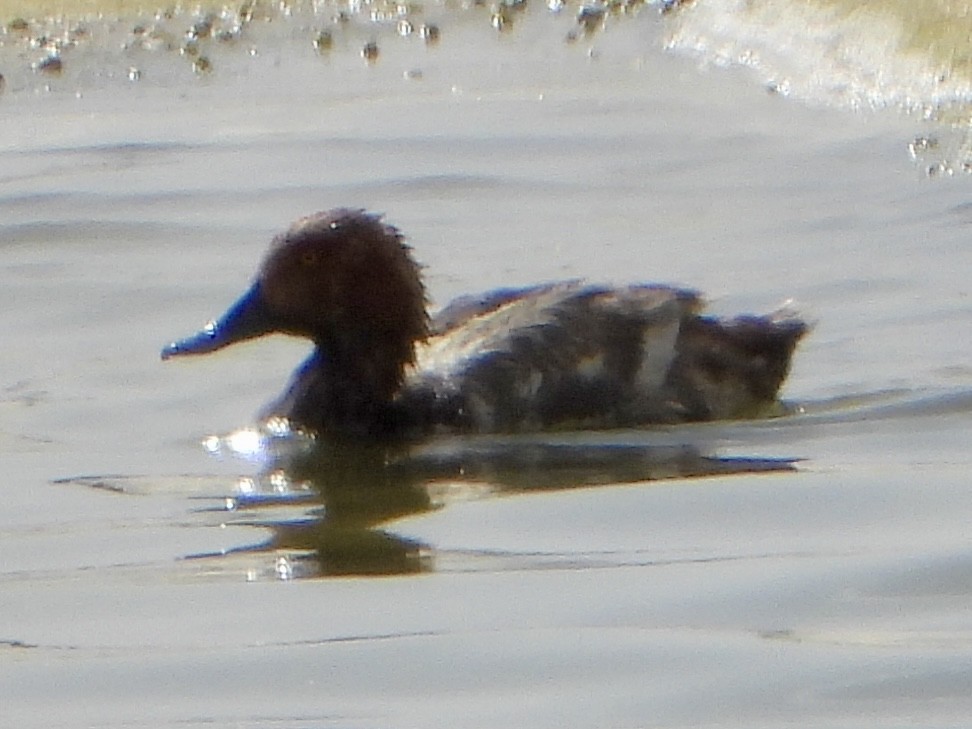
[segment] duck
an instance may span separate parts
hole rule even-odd
[[[210,353],[240,342],[277,332],[309,339],[315,346],[282,393],[259,413],[262,420],[281,419],[293,428],[330,440],[370,442],[419,439],[443,433],[476,434],[627,428],[768,416],[781,412],[778,394],[790,368],[792,353],[809,326],[795,314],[745,315],[729,319],[706,315],[700,293],[676,286],[640,283],[616,287],[571,280],[500,289],[457,299],[430,317],[420,268],[403,233],[380,215],[362,209],[338,208],[302,217],[274,238],[248,290],[220,316],[193,335],[168,343],[161,352],[163,360]]]

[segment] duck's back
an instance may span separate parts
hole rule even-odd
[[[571,282],[521,289],[508,289],[454,302],[433,320],[434,337],[418,348],[416,366],[408,375],[400,403],[407,412],[425,413],[428,427],[481,432],[505,432],[557,428],[605,428],[656,422],[676,422],[686,419],[686,412],[669,380],[678,356],[678,340],[686,322],[697,317],[700,301],[695,292],[663,286],[636,286],[614,289]]]

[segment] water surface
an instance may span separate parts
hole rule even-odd
[[[588,33],[575,8],[427,7],[405,13],[413,26],[438,25],[438,43],[401,31],[396,8],[348,5],[349,21],[334,22],[335,7],[298,4],[241,25],[238,8],[213,16],[237,36],[196,38],[197,54],[182,51],[186,31],[205,16],[181,10],[167,17],[115,4],[74,43],[31,43],[81,23],[46,16],[2,33],[0,110],[0,449],[6,473],[0,524],[0,691],[4,721],[20,726],[671,727],[964,726],[971,711],[969,430],[972,405],[969,178],[963,170],[964,49],[951,31],[965,4],[921,3],[921,28],[899,3],[872,4],[911,40],[872,46],[869,69],[848,63],[839,77],[827,59],[874,28],[836,2],[770,3],[775,17],[727,14],[734,4],[696,0],[663,14],[655,3],[608,14]],[[360,506],[355,493],[330,490],[330,511],[349,515],[335,530],[314,484],[333,472],[303,468],[280,480],[262,453],[254,462],[213,438],[247,427],[307,351],[301,343],[277,337],[190,362],[159,363],[159,346],[220,312],[244,288],[270,236],[299,215],[338,204],[380,210],[409,235],[435,302],[488,287],[581,276],[605,282],[666,281],[705,290],[716,312],[768,311],[787,301],[815,323],[783,393],[796,412],[781,419],[515,441],[442,442],[427,446],[437,477],[421,471],[413,490]],[[901,71],[916,59],[951,72],[948,84]],[[64,61],[59,75],[32,66],[53,51]],[[793,25],[814,31],[787,45],[774,32]],[[328,28],[334,45],[324,54],[313,43]],[[381,49],[373,63],[360,55],[371,40]],[[347,553],[373,557],[339,570]]]

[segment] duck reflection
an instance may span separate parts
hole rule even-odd
[[[789,471],[795,468],[793,459],[720,457],[704,454],[699,446],[681,443],[626,444],[565,440],[560,442],[493,439],[453,441],[432,446],[386,446],[314,441],[299,448],[283,439],[270,449],[264,469],[228,504],[250,524],[271,530],[271,536],[266,542],[242,548],[236,552],[299,555],[279,558],[276,571],[279,578],[355,575],[403,575],[435,570],[435,548],[430,544],[395,534],[392,524],[395,520],[439,509],[451,502],[502,495],[655,481],[666,479]],[[272,519],[272,507],[297,503],[305,509],[297,519]]]

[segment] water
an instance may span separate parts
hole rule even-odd
[[[871,8],[907,31],[909,43],[863,45],[882,82],[850,63],[839,78],[829,63],[852,38],[875,38],[874,27],[835,2],[774,2],[772,18],[715,1],[696,0],[662,16],[658,6],[631,7],[586,37],[573,8],[506,11],[501,33],[491,7],[428,7],[408,18],[440,27],[438,44],[399,33],[397,16],[359,14],[332,26],[333,8],[301,6],[249,25],[233,40],[200,39],[196,56],[177,50],[194,14],[162,19],[116,4],[73,45],[62,46],[59,76],[30,68],[44,49],[7,27],[0,50],[0,342],[0,451],[5,473],[0,521],[0,718],[16,726],[596,727],[965,726],[971,709],[969,428],[972,405],[969,176],[964,173],[962,3],[874,3]],[[270,236],[299,215],[338,204],[381,210],[409,235],[435,301],[490,287],[581,276],[600,281],[658,280],[698,287],[718,312],[768,311],[788,300],[814,323],[784,392],[798,413],[778,420],[517,441],[443,442],[428,447],[441,477],[371,505],[329,486],[331,522],[322,519],[313,492],[210,439],[245,427],[305,354],[305,345],[279,337],[192,362],[158,362],[160,345],[218,313],[244,288]],[[178,39],[172,50],[136,43],[135,25],[156,26]],[[922,66],[948,63],[952,84],[909,74],[916,57]],[[744,472],[697,478],[700,464],[736,464]],[[334,577],[350,563],[395,575]],[[748,473],[751,464],[792,460],[796,469]],[[333,48],[321,56],[312,40],[333,27]],[[24,34],[61,37],[53,19]],[[381,55],[369,64],[359,50],[373,39]],[[299,446],[284,443],[281,458],[302,458]],[[211,70],[193,70],[200,52]]]

